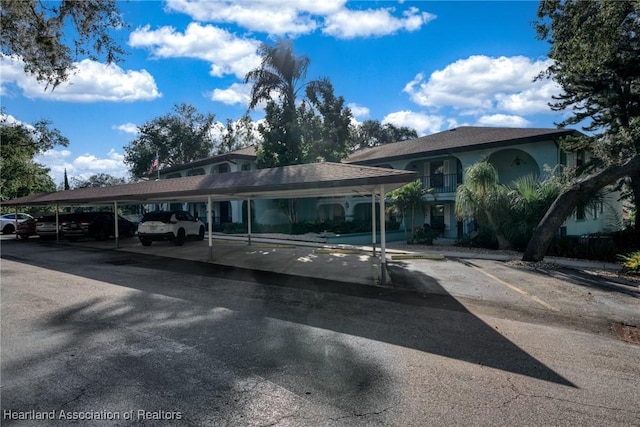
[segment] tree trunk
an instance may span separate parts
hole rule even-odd
[[[502,233],[499,229],[498,224],[494,220],[489,210],[486,210],[485,213],[490,226],[493,230],[496,238],[498,242],[498,250],[508,250],[512,249],[511,243]]]
[[[620,178],[637,175],[640,168],[640,155],[633,157],[622,164],[611,165],[597,173],[586,177],[582,180],[560,194],[556,199],[536,228],[530,241],[523,255],[522,261],[542,261],[551,242],[562,224],[575,208],[580,201],[590,194],[596,193],[606,186],[614,183]]]

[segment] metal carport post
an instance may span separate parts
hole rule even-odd
[[[374,258],[376,255],[376,212],[375,210],[376,194],[374,190],[371,195],[371,202],[372,224],[372,246],[373,250],[372,254]]]
[[[251,235],[252,231],[251,228],[252,224],[251,217],[251,198],[247,198],[247,208],[248,228],[248,246],[251,246]]]
[[[208,245],[209,251],[208,260],[209,262],[213,261],[213,257],[212,234],[212,199],[211,195],[207,195],[207,217],[208,239]]]
[[[379,188],[380,196],[380,205],[379,209],[380,213],[380,227],[381,231],[380,242],[381,255],[380,253],[381,265],[381,284],[386,286],[386,276],[387,272],[386,259],[386,228],[384,212],[384,203],[385,197],[384,188],[384,184],[381,184]]]

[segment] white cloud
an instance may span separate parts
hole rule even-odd
[[[320,16],[332,13],[342,8],[346,0],[325,0],[321,1],[313,0],[294,1],[286,0],[255,0],[250,2],[224,1],[170,0],[167,4],[167,8],[179,12],[184,13],[199,21],[235,24],[248,30],[281,36],[307,34],[318,28]]]
[[[353,117],[358,118],[367,119],[370,115],[370,109],[364,106],[361,106],[357,104],[353,103],[350,103],[346,106],[351,110]]]
[[[5,123],[10,126],[16,125],[20,126],[20,125],[25,127],[33,131],[35,128],[31,125],[27,123],[21,121],[17,119],[13,116],[8,114],[2,113],[0,113],[0,121]]]
[[[182,57],[200,59],[211,63],[211,69],[210,74],[215,77],[221,77],[227,74],[233,74],[242,79],[248,71],[259,67],[261,59],[257,52],[260,42],[256,40],[237,37],[233,34],[223,29],[209,25],[203,26],[197,23],[190,23],[183,34],[172,27],[162,27],[156,30],[151,30],[149,26],[139,28],[132,32],[129,39],[129,46],[149,49],[158,58],[175,58]]]
[[[226,24],[234,24],[247,30],[281,37],[287,35],[293,37],[314,32],[320,27],[325,34],[346,39],[361,37],[381,36],[395,33],[402,30],[414,31],[436,17],[415,7],[411,7],[405,10],[400,17],[394,15],[395,9],[385,8],[362,10],[353,10],[346,7],[346,0],[253,0],[249,2],[242,2],[227,0],[212,1],[208,0],[171,0],[166,3],[169,10],[187,14],[195,20],[202,22],[212,22]]]
[[[381,123],[390,123],[397,126],[404,126],[415,129],[419,136],[438,132],[445,128],[451,128],[457,125],[455,121],[449,120],[442,116],[431,115],[409,111],[400,111],[391,113],[384,117]]]
[[[138,135],[139,133],[139,129],[137,125],[133,123],[129,122],[128,123],[117,125],[112,126],[112,129],[117,130],[121,132],[134,135]]]
[[[497,114],[492,115],[487,115],[480,117],[477,121],[477,125],[482,126],[509,127],[523,128],[529,126],[531,123],[522,117],[513,115]]]
[[[434,19],[436,16],[427,12],[422,12],[415,7],[411,7],[403,13],[403,17],[399,18],[393,15],[394,9],[390,8],[361,10],[355,10],[343,9],[333,14],[326,17],[323,33],[342,39],[352,39],[358,37],[382,36],[396,33],[401,30],[410,31],[416,31],[423,25]]]
[[[128,169],[124,162],[124,155],[111,148],[105,157],[99,157],[93,154],[87,153],[80,155],[73,159],[73,153],[67,149],[58,150],[52,149],[36,156],[35,161],[50,169],[50,175],[56,184],[63,182],[65,168],[69,179],[74,178],[81,180],[85,180],[93,175],[103,173],[109,174],[115,177],[128,177]]]
[[[456,61],[443,69],[433,72],[428,78],[422,73],[417,74],[415,78],[405,86],[404,91],[409,94],[411,100],[421,106],[434,108],[451,107],[465,114],[480,114],[488,112],[498,112],[520,114],[530,114],[551,111],[547,105],[552,95],[560,93],[560,88],[550,81],[543,80],[534,82],[534,78],[542,71],[549,67],[551,60],[535,61],[522,56],[494,58],[478,55]]]
[[[240,104],[241,105],[248,106],[250,101],[251,89],[251,85],[234,83],[226,89],[214,89],[210,94],[210,100],[221,102],[228,105]]]
[[[87,59],[74,63],[75,71],[66,82],[62,83],[54,90],[45,91],[46,84],[37,82],[34,77],[24,72],[22,60],[0,54],[0,71],[2,75],[2,86],[12,82],[20,89],[25,97],[74,102],[129,102],[151,100],[161,97],[153,77],[145,70],[136,71],[132,70],[126,71],[114,64],[107,65]],[[8,89],[3,88],[3,92]]]

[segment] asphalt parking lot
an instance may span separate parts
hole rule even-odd
[[[144,248],[133,238],[114,250],[113,241],[66,243],[2,240],[2,414],[57,414],[55,421],[3,418],[2,425],[290,425],[294,426],[413,425],[537,425],[626,426],[640,423],[638,367],[640,346],[619,340],[611,329],[612,322],[636,322],[640,311],[637,287],[592,280],[577,270],[533,270],[494,260],[453,258],[392,261],[389,265],[392,284],[383,288],[372,282],[375,259],[369,253],[279,243],[215,241],[213,262],[209,262],[206,242],[188,242],[180,249],[166,242]],[[117,418],[96,420],[60,420],[61,414]],[[349,282],[351,275],[366,277],[367,283]],[[307,275],[291,274],[301,268]]]
[[[393,260],[394,255],[409,253],[404,249],[395,249],[392,243],[387,251],[388,274],[383,286],[381,279],[379,247],[374,257],[370,247],[341,245],[332,247],[325,244],[301,241],[253,238],[250,245],[245,238],[214,236],[211,253],[206,239],[202,241],[188,241],[182,246],[176,246],[169,242],[156,242],[150,247],[143,247],[136,238],[120,239],[117,249],[114,240],[98,241],[87,239],[72,243],[62,240],[59,244],[63,247],[78,247],[109,251],[125,258],[114,260],[115,264],[128,262],[127,254],[137,254],[168,259],[188,260],[200,265],[217,265],[219,274],[225,277],[249,280],[258,272],[264,280],[288,286],[302,286],[297,277],[306,277],[305,285],[317,290],[357,295],[375,295],[399,298],[426,303],[441,296],[452,296],[470,307],[481,305],[499,312],[517,312],[542,321],[558,318],[576,322],[578,327],[609,327],[615,322],[640,326],[640,282],[630,282],[616,278],[615,273],[605,277],[591,274],[588,269],[578,267],[532,268],[496,259],[484,259],[473,253],[468,255],[445,247],[416,247],[414,254],[425,254],[427,258]],[[42,243],[35,240],[17,243]],[[46,241],[46,245],[56,245],[54,241]],[[575,265],[584,266],[590,264],[582,262]]]

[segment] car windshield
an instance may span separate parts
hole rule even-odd
[[[169,222],[173,213],[172,212],[160,211],[156,211],[154,212],[150,212],[145,214],[140,222],[154,221],[158,221],[166,223]]]

